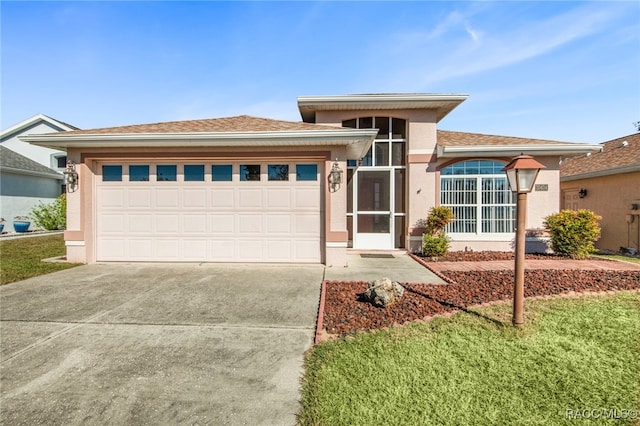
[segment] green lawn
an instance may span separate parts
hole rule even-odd
[[[65,255],[65,244],[62,234],[29,237],[0,241],[0,285],[2,285],[40,275],[77,266],[80,264],[41,262],[44,259]]]
[[[567,410],[601,410],[578,412],[587,415],[625,415],[623,410],[640,410],[640,293],[622,292],[614,295],[526,301],[525,311],[526,323],[520,331],[510,327],[511,304],[501,304],[431,321],[319,344],[307,353],[300,424],[305,425],[549,425],[575,424],[576,420],[566,418]],[[615,424],[634,424],[628,417]]]
[[[635,263],[640,264],[640,258],[628,256],[618,255],[594,255],[597,257],[603,258],[607,259],[618,260]]]

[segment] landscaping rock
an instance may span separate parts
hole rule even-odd
[[[324,324],[327,332],[331,334],[344,335],[360,331],[377,329],[453,312],[475,305],[499,301],[511,301],[513,297],[513,271],[479,271],[463,272],[443,271],[444,276],[456,282],[455,284],[403,283],[405,291],[403,298],[387,309],[381,309],[363,300],[363,294],[371,284],[366,282],[347,282],[331,281],[326,283],[326,296],[324,308]],[[525,275],[525,297],[546,296],[587,292],[603,292],[625,290],[640,290],[640,271],[589,270],[526,270]]]
[[[397,282],[393,282],[388,278],[383,278],[369,283],[369,287],[363,294],[364,299],[376,306],[385,308],[394,304],[401,299],[404,294],[405,289]]]

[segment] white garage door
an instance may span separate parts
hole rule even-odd
[[[249,161],[230,163],[153,163],[141,161],[129,164],[104,163],[98,166],[96,199],[97,227],[97,261],[187,261],[254,262],[321,262],[321,181],[319,177],[320,164],[309,162],[290,163]]]

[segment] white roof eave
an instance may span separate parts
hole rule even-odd
[[[160,148],[177,147],[264,147],[287,146],[291,147],[302,146],[346,146],[348,159],[361,159],[369,149],[377,133],[377,129],[345,129],[337,128],[336,130],[308,131],[235,132],[187,133],[140,133],[118,134],[71,134],[59,133],[53,134],[20,136],[21,140],[35,145],[58,149],[79,148],[124,148],[155,147]]]
[[[430,109],[438,111],[438,122],[469,97],[465,94],[417,94],[375,94],[353,95],[307,96],[301,96],[297,98],[299,110],[304,122],[315,122],[315,115],[317,111],[345,111],[419,109]]]
[[[11,167],[1,166],[0,171],[4,173],[10,173],[15,174],[32,176],[48,178],[59,180],[63,180],[65,176],[61,173],[49,173],[16,168],[15,167]]]
[[[633,164],[629,165],[606,169],[583,173],[567,176],[561,176],[560,179],[561,182],[587,179],[598,177],[618,174],[631,173],[640,171],[640,164]]]
[[[482,146],[478,145],[470,146],[444,146],[438,145],[437,150],[437,156],[440,158],[452,158],[474,156],[515,156],[523,154],[543,156],[557,156],[572,155],[597,152],[601,151],[602,147],[598,145],[569,143],[565,144],[545,145],[547,144],[536,145],[486,145]]]

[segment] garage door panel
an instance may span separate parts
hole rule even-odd
[[[308,213],[304,214],[300,213],[293,218],[294,226],[294,230],[295,234],[300,236],[304,235],[315,236],[320,234],[320,223],[318,215]]]
[[[128,248],[125,238],[117,238],[101,237],[97,255],[99,260],[111,261],[120,260],[124,260],[127,253],[124,251]]]
[[[153,218],[151,214],[135,213],[136,214],[131,214],[126,217],[126,221],[127,225],[126,230],[132,233],[141,233],[148,234],[154,231],[153,222]]]
[[[264,261],[263,247],[264,241],[263,239],[238,239],[238,253],[242,258],[249,262],[253,261],[258,262]]]
[[[214,189],[210,190],[211,207],[215,209],[226,209],[230,210],[235,208],[235,189],[230,188],[228,189]]]
[[[207,214],[186,214],[181,216],[182,226],[182,230],[184,233],[207,234]]]
[[[129,189],[127,192],[127,206],[133,208],[143,208],[147,209],[152,207],[152,189],[135,188],[137,189]]]
[[[151,240],[147,238],[141,239],[130,238],[127,241],[129,257],[132,260],[147,260],[149,261],[154,259],[153,252],[153,244]]]
[[[220,261],[233,261],[236,259],[238,250],[237,245],[237,241],[233,239],[215,238],[210,241],[210,248],[211,258]]]
[[[291,215],[287,214],[271,214],[266,216],[266,224],[267,222],[266,231],[266,235],[274,235],[281,234],[286,235],[291,233],[292,229],[292,219]]]
[[[179,189],[175,188],[170,189],[167,188],[163,189],[156,189],[155,191],[156,199],[155,206],[159,208],[170,208],[174,209],[179,207]]]
[[[181,220],[179,214],[168,214],[157,214],[154,216],[155,222],[155,232],[163,234],[175,234],[180,232],[180,222]]]
[[[295,241],[294,248],[294,257],[295,261],[302,262],[315,262],[317,258],[317,253],[319,249],[319,242],[314,240],[301,240]]]
[[[156,256],[158,260],[171,261],[176,261],[181,260],[180,255],[180,240],[176,239],[170,239],[160,238],[155,241]]]
[[[191,239],[185,238],[181,239],[183,256],[188,259],[205,261],[207,258],[207,241],[203,239]]]
[[[266,192],[266,203],[265,208],[271,210],[271,209],[286,210],[290,210],[292,203],[292,194],[294,190],[289,188],[275,189],[271,189],[267,188],[265,192]]]
[[[240,234],[257,234],[255,233],[263,234],[263,215],[259,214],[238,214],[238,228],[237,232]]]
[[[264,175],[261,181],[214,181],[184,182],[180,176],[177,181],[113,182],[97,182],[96,206],[97,210],[96,242],[97,261],[204,261],[243,262],[321,262],[321,183],[317,181],[268,181]],[[266,170],[267,163],[260,166]],[[234,171],[239,166],[234,162]]]
[[[113,188],[107,187],[101,189],[100,198],[98,206],[100,208],[120,208],[124,207],[124,195],[125,189],[121,188]]]
[[[185,189],[182,191],[183,201],[182,206],[185,208],[197,208],[201,209],[207,206],[207,192],[204,188],[202,189]]]
[[[98,219],[99,227],[98,225],[98,230],[101,234],[105,234],[114,233],[119,234],[126,230],[125,225],[125,215],[118,213],[102,213]]]
[[[277,262],[281,262],[290,261],[292,257],[292,241],[288,240],[269,240],[264,244],[266,245],[267,261]]]
[[[212,233],[220,235],[232,235],[236,232],[235,228],[235,215],[230,213],[224,214],[216,214],[214,213],[209,215],[210,227]]]
[[[237,207],[240,209],[254,208],[258,209],[263,207],[263,189],[259,188],[238,188],[238,202]]]
[[[320,200],[318,188],[301,188],[296,191],[294,198],[294,209],[298,210],[300,209],[302,210],[319,211],[320,207]]]

